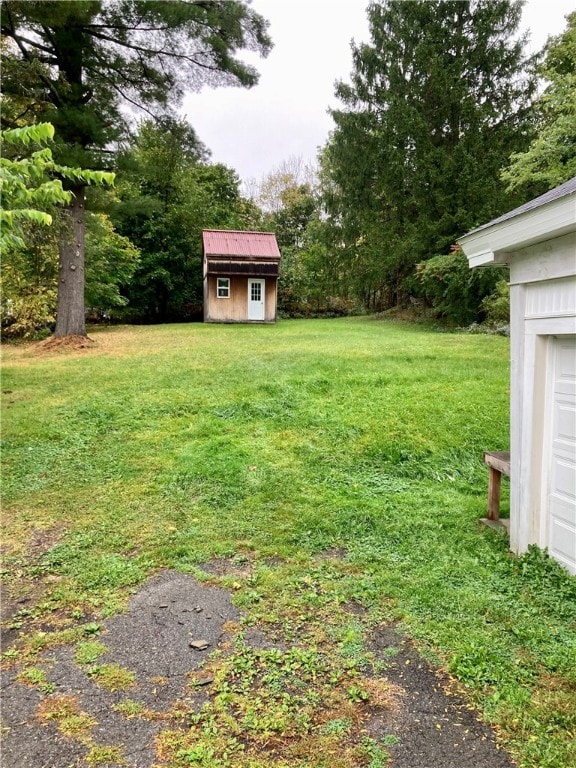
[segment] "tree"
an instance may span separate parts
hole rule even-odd
[[[266,31],[267,22],[240,0],[175,0],[169,3],[156,0],[60,0],[54,2],[23,2],[19,0],[6,0],[3,4],[1,31],[13,43],[16,50],[4,56],[9,60],[9,72],[19,69],[30,94],[23,93],[18,79],[10,76],[4,88],[9,97],[24,108],[27,102],[47,104],[42,114],[48,116],[55,125],[60,144],[57,160],[81,167],[97,167],[107,164],[105,152],[110,143],[118,138],[126,122],[126,106],[165,111],[170,103],[176,103],[186,88],[228,84],[250,87],[257,82],[257,71],[235,58],[235,52],[247,47],[266,55],[272,45]],[[70,202],[64,214],[67,222],[61,242],[58,315],[55,336],[85,335],[83,296],[84,284],[85,186],[81,179],[69,180]]]
[[[308,303],[310,285],[309,278],[313,279],[310,268],[312,262],[306,260],[306,251],[315,246],[308,238],[309,226],[318,216],[318,205],[316,197],[308,184],[296,184],[291,187],[287,187],[280,195],[281,206],[274,215],[269,215],[269,229],[275,232],[282,255],[282,263],[278,288],[278,301],[280,309],[289,310],[296,308],[300,310]],[[319,288],[317,281],[313,287]]]
[[[3,253],[1,319],[4,335],[19,337],[31,337],[45,334],[55,321],[57,304],[58,268],[59,213],[54,209],[52,226],[40,227],[32,222],[22,225],[25,244],[22,248]],[[120,293],[119,286],[129,281],[138,262],[139,253],[135,246],[116,232],[106,214],[87,211],[86,251],[86,278],[85,295],[88,317],[107,315],[126,304],[126,300]]]
[[[201,230],[205,228],[244,229],[253,219],[253,206],[239,196],[239,180],[235,172],[221,164],[209,164],[208,153],[191,128],[183,121],[164,119],[159,123],[143,122],[132,144],[118,158],[121,180],[118,186],[119,204],[113,214],[117,229],[138,246],[141,256],[137,270],[123,291],[129,301],[131,317],[139,321],[160,322],[192,319],[198,313],[202,300],[202,247]]]
[[[54,128],[49,122],[34,125],[0,132],[0,146],[2,150],[0,160],[0,187],[2,194],[2,208],[0,212],[0,247],[4,252],[23,248],[25,244],[23,227],[26,222],[49,226],[52,222],[52,215],[47,211],[55,206],[68,204],[73,193],[65,190],[59,178],[53,178],[56,174],[63,179],[86,184],[114,183],[114,173],[72,168],[55,163],[49,147],[34,151],[27,156],[22,155],[30,145],[48,143],[54,139]]]
[[[2,155],[0,159],[0,186],[2,193],[2,208],[0,212],[0,245],[3,255],[3,274],[4,302],[2,308],[3,321],[8,313],[16,321],[15,330],[24,333],[52,320],[52,295],[49,281],[41,281],[30,290],[30,281],[25,278],[28,273],[36,277],[50,260],[48,256],[38,258],[38,254],[49,250],[49,243],[36,232],[38,225],[50,226],[57,206],[69,204],[72,193],[63,188],[61,179],[85,184],[113,184],[115,174],[99,171],[81,170],[54,163],[50,147],[29,151],[31,147],[51,142],[55,134],[52,124],[42,123],[35,125],[0,132]]]
[[[539,69],[539,75],[549,83],[536,104],[538,120],[538,133],[525,152],[512,154],[509,167],[501,174],[509,190],[522,190],[529,199],[576,176],[576,11],[567,17],[567,29],[559,36],[551,38],[546,45],[544,63]]]
[[[324,285],[318,278],[319,255],[324,253],[323,246],[318,239],[320,210],[317,188],[318,181],[316,169],[298,156],[291,156],[272,170],[252,192],[262,209],[262,226],[276,235],[282,255],[282,259],[278,289],[278,304],[281,311],[292,313],[306,313],[313,307],[315,311],[324,309],[326,305]]]
[[[98,315],[105,314],[127,305],[127,298],[121,294],[120,288],[131,280],[140,260],[140,251],[128,238],[124,237],[115,230],[108,215],[101,213],[87,212],[86,260],[86,280],[85,295],[86,305],[96,311]]]
[[[352,282],[354,293],[378,309],[399,303],[419,285],[414,278],[415,265],[431,256],[446,253],[459,235],[514,205],[500,183],[500,169],[512,151],[525,147],[529,139],[528,111],[535,82],[524,74],[523,41],[516,38],[522,4],[516,0],[475,0],[402,2],[398,0],[373,1],[368,8],[371,43],[352,46],[353,68],[350,84],[339,83],[336,92],[345,107],[332,112],[336,127],[321,157],[324,201],[332,225],[339,272]]]
[[[301,156],[292,156],[281,163],[265,176],[254,191],[252,196],[256,199],[262,210],[269,213],[276,214],[285,204],[283,197],[289,191],[299,187],[306,187],[312,190],[316,183],[316,170],[309,164],[305,163]]]

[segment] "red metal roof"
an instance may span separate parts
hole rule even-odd
[[[205,256],[232,256],[254,258],[275,258],[280,259],[280,254],[275,235],[271,233],[224,230],[203,230],[203,244]]]

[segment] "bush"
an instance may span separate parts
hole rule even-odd
[[[489,324],[494,325],[505,323],[509,323],[510,315],[510,296],[509,285],[506,279],[500,279],[496,285],[493,292],[482,300],[482,308],[486,313],[486,320]]]
[[[470,269],[466,258],[459,246],[454,248],[450,254],[435,256],[417,265],[416,272],[423,296],[433,309],[436,316],[464,325],[483,320],[486,310],[483,305],[484,299],[493,292],[496,284],[501,278],[501,272],[491,269]]]
[[[30,339],[49,334],[48,328],[55,322],[55,314],[57,299],[56,290],[39,286],[37,287],[28,287],[26,291],[2,303],[0,310],[0,316],[4,336],[9,337]]]

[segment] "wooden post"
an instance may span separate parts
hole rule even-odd
[[[499,514],[501,483],[502,474],[510,475],[510,452],[484,452],[484,462],[489,468],[488,500],[487,507],[487,521],[499,524]]]
[[[499,521],[500,492],[501,486],[501,472],[494,467],[490,466],[489,471],[488,497],[487,512],[487,516],[489,520],[495,521]]]

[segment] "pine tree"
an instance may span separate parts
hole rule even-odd
[[[327,207],[336,225],[335,239],[346,244],[345,253],[358,295],[378,295],[385,305],[396,304],[409,289],[415,264],[433,255],[446,252],[459,235],[513,205],[498,176],[511,152],[527,145],[526,121],[534,82],[524,74],[523,41],[516,39],[522,4],[519,0],[419,0],[412,2],[381,0],[368,6],[371,43],[352,46],[353,68],[350,84],[339,83],[336,92],[345,107],[332,112],[336,127],[323,155],[323,175],[328,181]]]
[[[126,107],[141,107],[154,114],[176,104],[186,89],[225,84],[250,87],[257,82],[257,72],[234,57],[236,51],[247,47],[266,55],[271,46],[266,21],[241,0],[108,0],[67,0],[27,2],[8,0],[2,6],[1,30],[11,47],[6,47],[3,88],[14,107],[6,112],[13,121],[22,120],[31,106],[42,105],[41,116],[54,124],[60,146],[53,151],[57,160],[71,166],[97,168],[106,164],[106,150],[119,136],[126,122]],[[84,278],[85,188],[82,182],[68,185],[72,196],[60,245],[59,294],[56,336],[85,335],[84,308]]]

